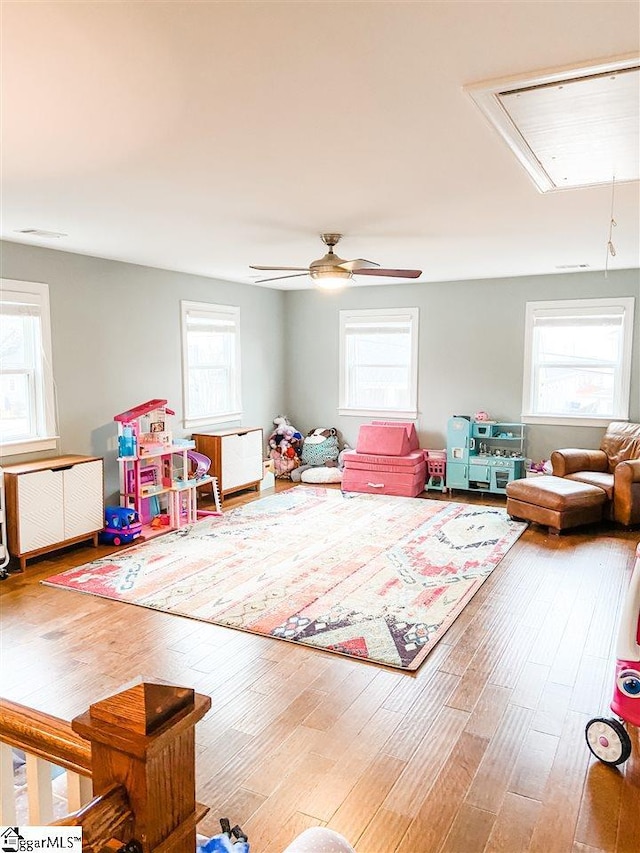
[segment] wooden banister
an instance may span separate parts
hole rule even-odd
[[[180,853],[195,849],[196,823],[200,816],[195,798],[195,725],[211,707],[211,697],[195,694],[194,690],[161,684],[143,683],[130,688],[114,696],[90,706],[89,710],[72,721],[73,730],[91,742],[94,794],[107,793],[115,783],[124,786],[134,815],[133,836],[140,844],[144,853]]]
[[[0,740],[9,745],[44,759],[81,775],[91,775],[91,745],[73,730],[69,722],[48,714],[5,699],[0,699]]]
[[[142,683],[90,706],[87,712],[74,718],[71,724],[52,716],[6,700],[0,700],[0,741],[79,774],[91,777],[94,799],[54,825],[83,826],[83,850],[100,852],[111,839],[137,840],[143,853],[183,853],[187,850],[195,850],[196,824],[209,811],[195,801],[195,725],[210,709],[211,699],[190,689],[162,684]]]
[[[91,853],[100,853],[113,838],[129,838],[133,827],[134,816],[130,807],[128,795],[124,786],[119,785],[113,787],[104,794],[97,797],[80,809],[60,820],[53,822],[52,826],[82,826],[83,832],[83,851],[91,851]]]

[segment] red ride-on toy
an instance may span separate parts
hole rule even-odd
[[[614,766],[622,763],[629,758],[632,748],[631,740],[624,724],[640,727],[640,543],[637,550],[635,566],[625,601],[620,624],[617,649],[616,680],[613,699],[610,706],[619,719],[603,718],[594,718],[587,724],[585,733],[588,747],[599,760],[606,764]]]

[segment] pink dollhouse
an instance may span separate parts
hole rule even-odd
[[[174,440],[169,425],[169,419],[175,414],[163,399],[153,399],[114,416],[118,429],[118,460],[120,467],[120,504],[137,510],[146,538],[178,528],[197,521],[197,488],[211,482],[217,512],[221,512],[216,479],[207,474],[210,461],[193,450],[195,443],[184,439]],[[190,471],[192,462],[196,466],[194,474]]]

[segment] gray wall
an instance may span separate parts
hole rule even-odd
[[[272,418],[284,412],[304,433],[315,426],[335,426],[353,446],[362,419],[338,416],[338,310],[414,306],[420,307],[419,415],[417,426],[423,447],[444,447],[447,418],[452,414],[470,414],[483,408],[497,419],[518,421],[521,411],[524,319],[526,301],[611,296],[640,296],[638,270],[597,273],[352,288],[342,292],[302,291],[282,292],[8,242],[0,243],[2,277],[50,284],[54,362],[61,438],[59,452],[95,454],[106,458],[106,498],[113,499],[117,490],[114,414],[152,397],[166,398],[177,413],[173,432],[181,437],[182,406],[180,300],[184,299],[241,306],[244,425],[272,429]],[[529,426],[526,453],[533,459],[547,458],[553,448],[564,446],[598,447],[603,428]],[[640,301],[636,305],[630,420],[640,421]],[[6,457],[4,464],[20,461],[20,457]]]
[[[182,428],[181,330],[180,303],[182,299],[240,306],[241,316],[243,425],[272,429],[272,418],[282,409],[284,396],[283,292],[8,242],[1,242],[1,277],[48,283],[50,291],[54,377],[56,382],[60,440],[58,452],[97,455],[105,458],[106,499],[114,500],[118,490],[114,415],[148,399],[164,398],[177,414],[171,426],[176,437],[187,435]],[[4,457],[3,465],[36,457]]]
[[[482,409],[498,420],[519,421],[521,415],[525,305],[527,301],[615,296],[640,296],[639,270],[611,271],[606,280],[603,273],[580,273],[506,279],[359,287],[340,292],[288,291],[285,303],[287,327],[286,357],[288,381],[287,412],[296,426],[304,431],[317,426],[336,427],[353,447],[362,419],[338,415],[338,312],[342,309],[354,309],[419,306],[420,312],[418,428],[422,447],[440,448],[445,446],[446,423],[451,414],[471,414]],[[527,455],[536,460],[548,458],[552,449],[564,446],[598,447],[604,429],[530,425],[527,430]],[[630,420],[640,421],[640,300],[636,304]]]

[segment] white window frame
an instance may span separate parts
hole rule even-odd
[[[629,412],[635,301],[633,297],[611,297],[613,298],[562,300],[531,302],[526,303],[522,416],[521,420],[525,423],[554,425],[602,426],[616,420],[628,420]],[[614,410],[611,415],[593,416],[540,414],[533,412],[533,398],[535,391],[533,352],[534,324],[537,317],[556,317],[560,318],[582,314],[586,317],[599,315],[612,311],[622,316],[622,355],[620,368],[614,378]]]
[[[338,414],[346,416],[369,417],[385,417],[411,419],[417,419],[418,377],[418,354],[419,310],[416,306],[409,308],[396,308],[349,310],[340,310],[339,341],[339,401]],[[364,409],[348,406],[348,366],[346,362],[346,326],[359,322],[368,325],[373,321],[380,322],[396,322],[403,318],[409,321],[411,340],[410,386],[410,399],[407,409],[372,408]]]
[[[240,307],[233,306],[181,300],[181,307],[183,403],[183,424],[186,429],[198,428],[203,426],[240,421],[242,417],[241,390],[241,374],[240,315]],[[198,314],[209,317],[213,320],[218,319],[230,320],[234,323],[235,339],[235,373],[233,377],[233,405],[229,411],[215,413],[199,418],[189,417],[189,400],[187,328],[188,317],[193,314]]]
[[[0,319],[2,315],[2,304],[22,304],[35,307],[40,319],[41,327],[40,351],[34,374],[35,395],[32,401],[37,433],[29,438],[5,441],[0,440],[0,449],[4,457],[56,449],[58,440],[57,429],[55,385],[53,376],[49,290],[48,285],[43,283],[21,281],[2,278],[0,282]]]

